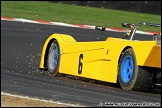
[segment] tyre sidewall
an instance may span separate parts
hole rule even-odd
[[[120,60],[119,63],[119,71],[118,76],[119,82],[122,88],[128,90],[132,90],[135,84],[137,78],[138,72],[138,68],[136,60],[135,54],[132,48],[128,48],[128,49],[124,51],[123,55],[122,55]],[[124,56],[131,56],[133,60],[134,68],[132,77],[130,81],[126,84],[122,81],[121,77],[121,73],[120,72],[122,60],[126,57]]]
[[[54,44],[56,44],[58,48],[58,55],[59,55],[60,54],[60,50],[58,42],[55,40],[54,40],[50,46],[48,53],[47,62],[47,66],[49,75],[52,76],[57,76],[58,74],[58,70],[59,66],[60,56],[58,56],[58,60],[57,61],[57,66],[52,70],[49,69],[48,58],[49,60],[48,56],[49,58],[50,51]]]

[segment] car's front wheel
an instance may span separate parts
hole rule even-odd
[[[147,68],[148,67],[143,67],[137,66],[137,63],[135,54],[132,48],[129,48],[124,51],[124,52],[121,56],[119,63],[119,67],[118,78],[120,85],[123,89],[130,90],[143,91],[147,91],[149,88],[151,84],[153,75]]]
[[[55,40],[54,40],[51,45],[49,49],[47,61],[47,66],[49,74],[49,75],[56,76],[57,76],[58,72],[59,62],[59,54],[60,54],[58,42]]]

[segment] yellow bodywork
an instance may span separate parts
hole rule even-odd
[[[126,48],[130,47],[134,50],[138,66],[145,66],[152,67],[161,68],[161,47],[160,45],[156,45],[156,41],[133,41],[122,39],[117,38],[109,37],[104,41],[83,42],[77,42],[72,36],[64,34],[53,34],[48,38],[44,44],[42,51],[42,53],[40,63],[40,68],[45,68],[44,65],[45,54],[47,47],[49,43],[52,39],[56,39],[58,41],[60,49],[60,57],[59,70],[58,68],[59,73],[61,73],[78,76],[88,78],[109,82],[115,83],[117,82],[118,66],[118,62],[120,58],[120,56],[124,50]]]

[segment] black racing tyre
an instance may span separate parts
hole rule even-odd
[[[153,76],[153,73],[149,72],[149,69],[147,67],[143,67],[137,66],[137,63],[135,54],[132,48],[129,48],[125,50],[121,56],[120,60],[119,61],[119,66],[118,77],[119,83],[122,88],[126,90],[145,91],[146,91],[150,88]]]
[[[49,49],[47,60],[47,67],[49,74],[49,75],[53,76],[57,76],[58,74],[59,61],[60,57],[59,54],[60,56],[60,51],[58,43],[56,40],[54,40],[51,45]]]

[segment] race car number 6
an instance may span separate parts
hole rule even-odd
[[[83,59],[83,54],[80,54],[79,59],[78,72],[78,74],[81,74],[82,72],[83,62],[82,64],[81,59]]]

